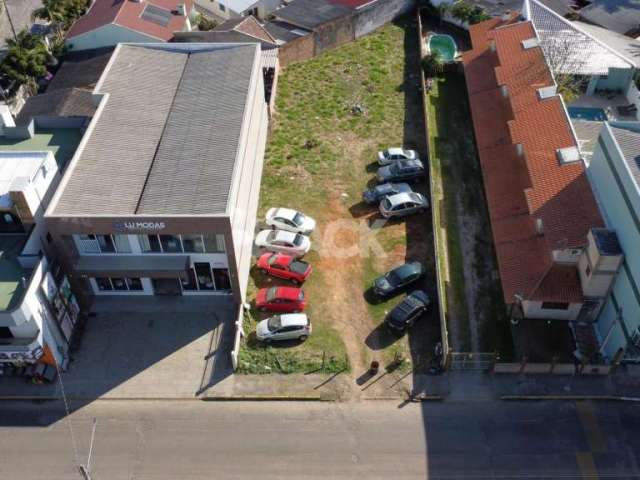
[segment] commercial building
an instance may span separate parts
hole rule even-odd
[[[601,339],[601,350],[603,355],[611,359],[621,348],[625,351],[624,360],[636,362],[640,361],[640,164],[638,160],[640,153],[640,122],[605,122],[603,126],[588,168],[588,174],[608,227],[616,232],[624,258],[622,265],[598,320],[598,332]]]
[[[69,282],[45,253],[48,238],[43,218],[45,210],[61,178],[61,171],[80,138],[80,132],[74,129],[46,129],[32,120],[16,126],[6,107],[0,113],[0,370],[6,374],[6,366],[19,367],[39,362],[65,366],[69,347],[80,312],[80,306],[71,291]],[[62,123],[70,119],[61,118]]]
[[[588,180],[573,129],[532,23],[513,16],[508,19],[494,19],[469,27],[473,48],[464,54],[464,65],[477,145],[505,302],[517,308],[525,318],[589,322],[595,320],[622,261],[621,251],[609,246],[615,242],[615,233],[606,230]]]
[[[235,302],[244,302],[249,272],[268,122],[263,82],[261,50],[259,44],[119,44],[94,90],[97,110],[46,214],[46,221],[64,269],[69,273],[72,284],[83,296],[116,295],[230,295]]]

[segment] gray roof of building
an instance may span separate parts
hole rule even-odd
[[[626,36],[605,28],[579,21],[572,22],[579,26],[585,31],[611,48],[632,62],[636,68],[640,67],[640,41]]]
[[[75,87],[80,88],[93,89],[109,60],[113,52],[113,47],[104,48],[79,52],[73,52],[65,55],[65,59],[49,84],[46,91],[49,92],[56,90],[71,88]]]
[[[277,21],[273,21],[267,22],[263,25],[269,34],[278,40],[285,43],[296,39],[303,36],[293,32],[295,31],[306,31],[288,23],[275,20]]]
[[[267,42],[245,33],[233,30],[227,31],[213,31],[201,31],[179,32],[174,33],[173,41],[179,43],[253,43],[260,42],[262,49],[272,49],[277,47],[276,43]]]
[[[486,13],[491,16],[500,16],[507,12],[517,12],[521,11],[522,5],[522,0],[473,0],[469,3],[481,6]]]
[[[39,116],[77,116],[92,117],[96,109],[92,101],[93,95],[91,91],[75,88],[66,88],[29,97],[20,111],[16,119],[16,125],[26,125],[33,118]]]
[[[638,187],[640,188],[640,132],[624,128],[608,125],[624,156],[625,161],[626,161]]]
[[[328,0],[294,0],[292,3],[285,7],[272,12],[274,16],[292,24],[298,26],[312,30],[317,27],[332,20],[351,14],[353,9],[337,4],[332,3]]]
[[[251,77],[255,62],[260,60],[257,44],[219,45],[185,49],[183,45],[121,45],[96,90],[109,95],[82,152],[73,162],[66,175],[52,211],[52,215],[109,215],[218,214],[226,211]]]
[[[601,26],[621,34],[626,34],[631,31],[637,30],[640,23],[640,0],[594,0],[591,4],[580,10],[580,16],[584,19]]]

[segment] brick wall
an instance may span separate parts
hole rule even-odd
[[[313,33],[306,36],[293,40],[280,47],[278,52],[280,65],[282,68],[289,64],[306,60],[313,58],[315,56],[314,35]]]

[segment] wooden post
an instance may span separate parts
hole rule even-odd
[[[519,373],[521,374],[525,372],[524,371],[526,367],[528,359],[528,358],[526,355],[522,357],[520,369]]]
[[[609,373],[611,374],[615,373],[621,362],[622,358],[624,354],[624,350],[621,346],[616,352],[611,363],[611,367]]]

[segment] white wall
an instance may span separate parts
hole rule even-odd
[[[132,30],[112,24],[110,24],[66,40],[66,45],[73,51],[77,51],[105,47],[114,46],[122,42],[138,42],[142,43],[159,42],[162,40],[148,36]]]
[[[574,303],[570,304],[568,309],[564,310],[541,309],[542,302],[524,301],[522,304],[525,317],[530,318],[564,320],[576,320],[583,304],[580,303]]]
[[[238,153],[238,158],[235,167],[236,171],[229,201],[229,205],[234,248],[242,301],[245,300],[246,291],[251,264],[253,244],[259,195],[268,125],[268,115],[267,106],[264,100],[264,87],[260,56],[260,51],[258,51],[251,82],[249,102],[250,107],[245,112],[240,142],[241,149]]]

